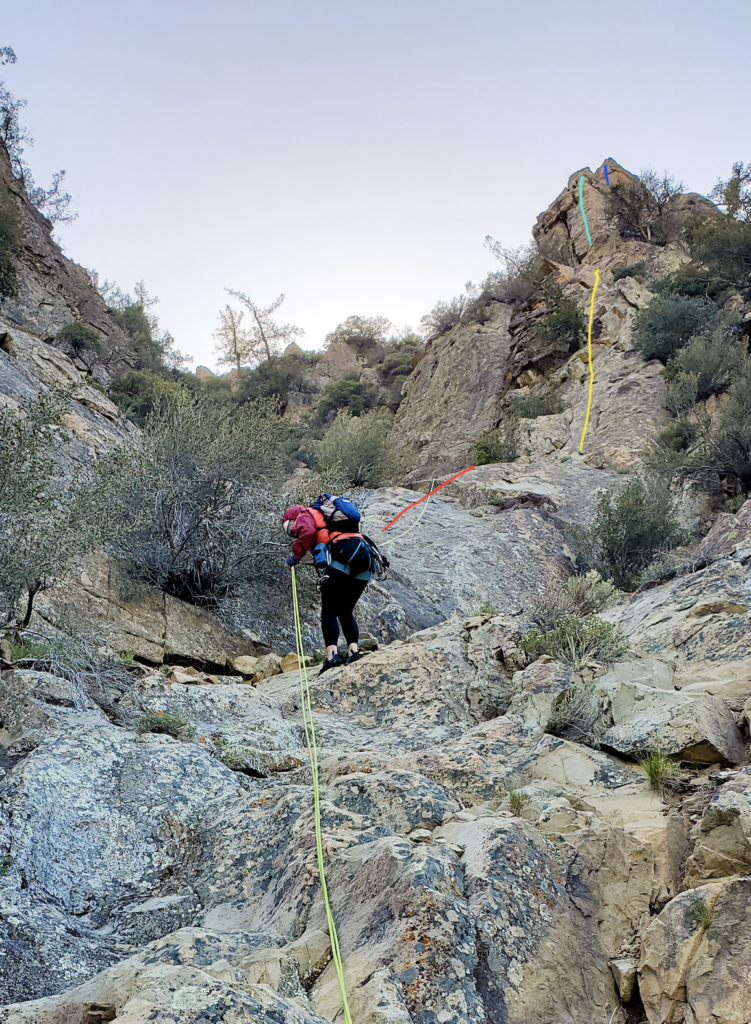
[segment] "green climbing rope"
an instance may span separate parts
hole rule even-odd
[[[296,583],[295,568],[291,568],[296,646],[300,676],[301,703],[313,783],[314,811],[316,853],[323,899],[329,931],[332,953],[341,993],[344,1015],[346,1024],[352,1024],[348,1003],[341,955],[335,923],[328,895],[325,873],[321,830],[318,755],[309,683],[303,648],[302,632]]]

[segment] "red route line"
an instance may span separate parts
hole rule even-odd
[[[462,475],[474,469],[474,466],[471,466],[466,469],[459,472],[426,494],[417,501],[403,508],[386,527],[382,528],[383,533],[392,526],[400,516],[410,509],[414,507]]]

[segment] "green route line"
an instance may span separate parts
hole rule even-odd
[[[587,221],[583,201],[583,186],[585,178],[582,174],[579,180],[579,204],[588,241],[590,248],[592,245],[592,240]]]
[[[296,582],[295,567],[291,571],[296,646],[299,665],[301,704],[313,784],[314,822],[316,854],[323,900],[329,932],[332,955],[340,990],[345,1024],[352,1024],[347,997],[343,965],[336,927],[328,893],[324,867],[324,857],[321,824],[318,750],[313,716],[312,701],[303,646],[302,627],[300,617]]]

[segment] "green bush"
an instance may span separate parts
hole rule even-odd
[[[80,358],[90,371],[102,351],[102,342],[98,332],[90,326],[79,321],[75,321],[64,326],[56,337],[56,341],[70,356]]]
[[[350,316],[332,332],[326,336],[325,343],[327,347],[336,343],[344,343],[355,349],[358,354],[372,353],[385,343],[391,323],[386,318],[378,316],[371,317]]]
[[[272,487],[282,468],[281,444],[287,430],[270,403],[243,405],[231,415],[204,400],[193,402],[166,398],[163,406],[149,415],[143,433],[100,462],[98,469],[98,495],[108,512],[109,548],[124,561],[130,575],[189,602],[214,607],[235,592],[277,583],[277,549],[282,500]]]
[[[677,413],[684,412],[691,408],[696,402],[728,389],[732,381],[749,361],[745,344],[741,343],[734,325],[718,325],[712,333],[695,337],[669,360],[664,375],[666,382],[666,407]]]
[[[240,383],[240,394],[243,401],[256,401],[260,399],[272,398],[278,400],[279,412],[284,412],[288,402],[288,397],[291,392],[305,393],[313,391],[313,387],[306,374],[306,370],[315,364],[316,356],[291,354],[276,356],[264,361],[255,369],[243,372]]]
[[[562,617],[557,626],[551,630],[531,629],[524,638],[521,645],[526,654],[533,660],[545,654],[559,661],[576,666],[594,663],[598,664],[611,662],[628,650],[628,644],[620,630],[594,615],[583,616],[567,615]]]
[[[661,176],[650,170],[645,170],[638,178],[614,185],[608,190],[606,211],[623,238],[632,238],[658,245],[664,245],[678,238],[681,232],[680,221],[671,202],[672,198],[682,192],[682,186],[666,173]]]
[[[322,477],[331,480],[340,480],[347,486],[377,487],[392,482],[401,468],[398,454],[388,442],[388,434],[391,424],[391,415],[384,410],[373,410],[358,417],[353,416],[349,409],[343,409],[325,434],[318,448],[316,469]]]
[[[638,263],[619,267],[613,271],[613,283],[625,278],[630,277],[636,278],[644,275],[647,268],[647,263],[643,261]]]
[[[67,406],[66,397],[47,392],[33,401],[23,403],[19,414],[0,407],[0,588],[0,623],[28,626],[36,595],[50,587],[66,570],[72,559],[90,549],[98,541],[97,524],[91,505],[97,494],[90,484],[86,467],[74,462],[64,487],[60,485],[59,455],[61,448],[59,425]]]
[[[634,348],[642,353],[646,359],[658,358],[664,363],[693,338],[711,330],[717,323],[719,312],[716,306],[707,298],[667,294],[656,296],[645,310],[638,312],[634,325],[633,340]]]
[[[21,241],[21,228],[18,214],[9,197],[4,197],[0,203],[0,300],[18,296],[18,286],[17,273],[14,259]]]
[[[746,299],[751,298],[751,220],[738,220],[729,215],[719,214],[713,217],[696,218],[688,226],[687,235],[692,256],[698,265],[694,276],[706,291],[713,290],[725,293],[740,292]]]
[[[584,316],[575,300],[565,295],[559,286],[547,286],[546,300],[550,310],[541,321],[538,330],[543,339],[559,350],[566,353],[578,348],[582,340],[586,335],[586,324]]]
[[[319,420],[323,423],[330,419],[342,409],[347,408],[353,416],[359,416],[376,405],[376,395],[372,387],[356,378],[347,377],[333,382],[325,387],[317,407]]]
[[[170,735],[177,739],[190,739],[195,733],[195,728],[185,719],[180,716],[164,712],[157,712],[148,710],[136,721],[136,730],[139,734],[150,733],[157,733]]]
[[[536,602],[531,611],[530,618],[540,630],[549,631],[555,630],[563,619],[570,616],[581,617],[589,616],[605,609],[613,600],[618,592],[612,582],[604,581],[596,570],[590,570],[586,574],[570,576],[563,586],[555,585],[548,589],[542,598]]]
[[[507,462],[511,462],[519,458],[518,421],[510,417],[494,430],[482,433],[475,444],[474,449],[474,464],[479,465]]]
[[[630,591],[635,589],[642,573],[658,552],[676,545],[683,537],[683,532],[677,522],[673,500],[667,488],[658,483],[647,486],[637,478],[628,482],[619,494],[609,490],[600,496],[590,537],[594,550],[594,563],[604,579],[612,580],[621,590]]]
[[[518,398],[512,398],[509,402],[507,409],[507,415],[530,419],[562,413],[565,407],[556,393],[544,395],[531,395]]]
[[[149,416],[168,401],[178,401],[191,402],[193,394],[184,378],[189,378],[189,374],[155,372],[148,369],[141,369],[127,374],[121,379],[113,383],[108,393],[111,400],[115,402],[130,420],[140,427],[144,427]],[[196,381],[195,388],[200,386]]]
[[[19,642],[13,642],[11,645],[11,657],[13,662],[22,661],[42,661],[49,657],[51,648],[49,642],[30,639],[24,639]]]

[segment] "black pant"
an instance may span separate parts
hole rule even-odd
[[[329,567],[321,581],[321,625],[325,646],[337,645],[339,636],[339,623],[348,644],[357,644],[359,639],[359,629],[353,613],[354,607],[365,589],[368,581],[356,579],[338,570]]]

